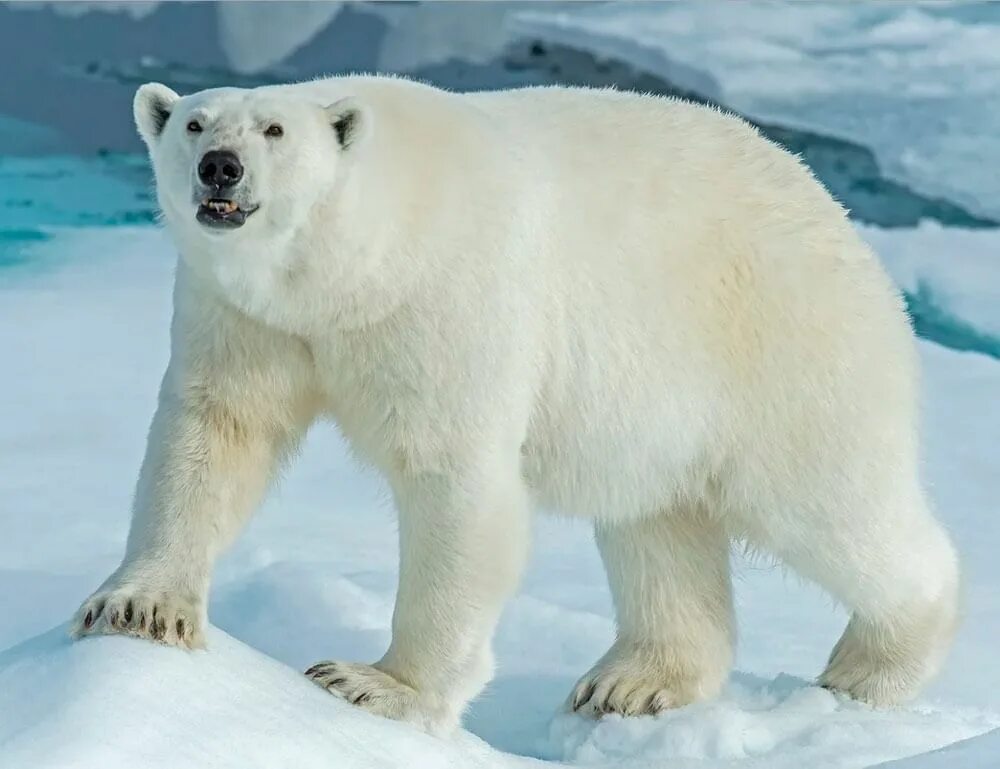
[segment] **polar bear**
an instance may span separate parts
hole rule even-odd
[[[909,698],[940,664],[956,623],[958,564],[950,539],[932,516],[919,479],[915,343],[900,297],[839,206],[798,160],[734,116],[681,101],[619,92],[554,87],[459,95],[403,79],[360,76],[254,89],[214,89],[182,97],[160,84],[143,85],[135,97],[135,118],[152,160],[163,218],[179,252],[171,351],[137,488],[124,562],[76,614],[74,634],[128,633],[190,648],[202,645],[211,570],[314,419],[333,418],[356,452],[382,472],[392,488],[400,525],[400,575],[390,648],[374,665],[324,661],[306,672],[319,685],[369,711],[447,733],[492,674],[491,635],[524,563],[532,508],[591,518],[614,598],[618,638],[569,695],[568,708],[590,715],[655,713],[716,695],[728,675],[735,641],[728,552],[733,541],[771,554],[851,608],[852,616],[819,682],[877,706]]]

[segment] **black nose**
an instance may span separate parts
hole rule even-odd
[[[238,158],[233,152],[226,150],[213,150],[205,154],[198,165],[198,174],[200,179],[204,184],[220,188],[230,187],[239,182],[243,175],[243,168]]]

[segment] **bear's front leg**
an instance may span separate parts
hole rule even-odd
[[[179,282],[172,357],[162,384],[137,487],[126,551],[122,564],[79,609],[71,624],[71,635],[79,637],[97,633],[123,633],[183,647],[201,647],[207,619],[206,602],[212,568],[217,555],[232,540],[265,491],[277,462],[296,445],[313,413],[302,373],[308,363],[308,354],[292,340],[255,325],[207,297],[185,295],[185,285]]]
[[[206,600],[212,567],[217,554],[229,543],[261,496],[272,473],[275,456],[291,441],[291,430],[276,441],[276,433],[247,418],[224,403],[200,397],[178,399],[168,392],[163,394],[151,429],[146,458],[140,475],[126,553],[121,565],[79,609],[70,628],[75,638],[94,633],[121,633],[188,648],[203,646],[203,632],[207,622]]]
[[[414,723],[433,733],[447,733],[458,725],[463,709],[491,678],[493,670],[491,638],[503,604],[514,590],[525,558],[529,533],[528,499],[516,463],[497,461],[454,474],[429,474],[392,481],[400,517],[400,572],[391,646],[381,660],[372,666],[338,662],[319,663],[308,670],[307,675],[330,692],[379,715]]]

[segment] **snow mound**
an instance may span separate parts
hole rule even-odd
[[[103,637],[72,643],[62,626],[0,654],[0,767],[125,769],[171,767],[266,769],[284,766],[349,769],[404,766],[420,768],[498,766],[499,754],[466,732],[449,741],[433,738],[410,726],[373,717],[328,694],[298,673],[213,628],[208,635],[209,651],[187,652],[123,637]],[[535,762],[506,756],[501,765],[511,768]]]
[[[646,766],[668,759],[671,768],[725,766],[766,769],[800,769],[807,766],[841,769],[867,767],[886,760],[918,754],[982,733],[997,724],[996,718],[972,712],[943,711],[933,708],[875,710],[795,677],[780,675],[771,680],[735,673],[723,697],[659,715],[656,719],[609,717],[595,723],[564,715],[553,720],[549,736],[557,755],[574,763],[589,765],[616,762]]]
[[[215,628],[209,630],[207,651],[186,652],[124,637],[100,637],[73,643],[62,626],[0,654],[0,767],[64,767],[114,769],[196,766],[206,769],[294,766],[303,768],[448,767],[499,769],[542,765],[539,761],[499,752],[465,731],[446,741],[426,735],[410,726],[371,716],[322,691],[300,673],[256,651]],[[998,725],[997,718],[973,712],[948,712],[932,709],[874,711],[787,675],[770,681],[738,673],[721,699],[648,718],[590,720],[562,713],[551,722],[547,744],[538,752],[574,764],[612,766],[729,767],[797,768],[808,765],[849,769],[930,750],[982,733]]]

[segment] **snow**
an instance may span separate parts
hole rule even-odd
[[[208,651],[189,654],[119,637],[69,643],[63,625],[78,604],[118,562],[127,530],[130,497],[166,356],[173,257],[165,235],[149,226],[88,229],[45,229],[17,269],[0,268],[0,531],[0,650],[0,691],[0,767],[330,766],[516,767],[530,764],[523,756],[576,765],[623,767],[817,769],[860,767],[915,755],[896,769],[995,766],[1000,750],[1000,668],[995,664],[1000,612],[997,578],[1000,408],[1000,361],[923,342],[926,476],[941,517],[953,532],[965,564],[966,612],[954,654],[942,675],[913,706],[876,712],[809,685],[844,625],[846,615],[813,587],[788,578],[774,565],[735,558],[740,641],[735,672],[722,698],[651,719],[587,721],[560,712],[561,700],[612,640],[611,606],[601,567],[586,525],[542,516],[537,522],[535,551],[519,593],[505,612],[497,637],[498,677],[465,718],[468,731],[444,742],[350,709],[309,683],[298,673],[320,659],[376,660],[388,641],[396,574],[395,524],[382,481],[353,464],[337,432],[327,425],[313,429],[303,454],[216,571]],[[996,328],[1000,306],[975,297],[996,290],[988,262],[1000,241],[998,231],[968,232],[924,226],[912,231],[864,230],[901,281],[918,274],[983,328]],[[928,751],[971,738],[938,757]]]
[[[726,4],[724,13],[713,3],[684,2],[680,3],[598,3],[556,10],[534,8],[517,14],[512,23],[518,32],[624,60],[760,121],[812,131],[854,141],[874,151],[887,176],[925,194],[949,199],[982,216],[1000,217],[1000,179],[986,159],[997,156],[1000,133],[1000,103],[994,98],[1000,73],[1000,5],[985,3],[795,3],[761,2]]]
[[[0,728],[0,767],[148,768],[177,767],[264,769],[293,765],[305,769],[398,767],[404,755],[408,766],[423,768],[485,766],[493,750],[469,734],[445,743],[410,727],[371,716],[330,695],[298,674],[219,631],[209,633],[210,652],[189,653],[124,638],[104,638],[72,645],[62,626],[25,645],[0,654],[0,685],[6,705],[19,701],[17,720],[9,717]],[[503,766],[528,766],[531,761],[508,758]],[[89,692],[88,696],[67,696],[67,692]]]
[[[1000,730],[995,730],[985,735],[956,743],[934,752],[896,761],[879,764],[880,769],[995,769],[1000,751]]]
[[[304,769],[334,765],[345,769],[405,766],[511,769],[544,765],[542,761],[500,753],[467,731],[448,739],[435,739],[408,725],[382,720],[334,698],[293,670],[214,628],[209,634],[207,651],[186,652],[122,637],[104,637],[72,643],[64,625],[0,654],[0,691],[4,705],[20,704],[0,725],[0,767],[154,768],[173,766],[265,768],[293,764]],[[669,766],[682,769],[738,762],[737,766],[798,769],[805,762],[826,767],[858,767],[883,758],[955,742],[996,725],[998,719],[936,710],[875,712],[788,676],[765,682],[742,674],[722,699],[652,719],[607,718],[597,724],[569,715],[558,716],[550,730],[550,747],[567,762],[583,765],[656,766],[669,757]]]
[[[796,678],[781,676],[769,681],[737,673],[724,698],[668,713],[656,719],[627,719],[609,716],[595,725],[564,714],[555,720],[551,731],[558,740],[563,758],[585,765],[627,762],[646,766],[669,759],[669,766],[681,769],[711,765],[734,765],[764,769],[797,769],[802,766],[845,767],[869,766],[900,754],[925,752],[928,748],[976,734],[995,723],[995,719],[935,709],[876,711],[843,699]]]

